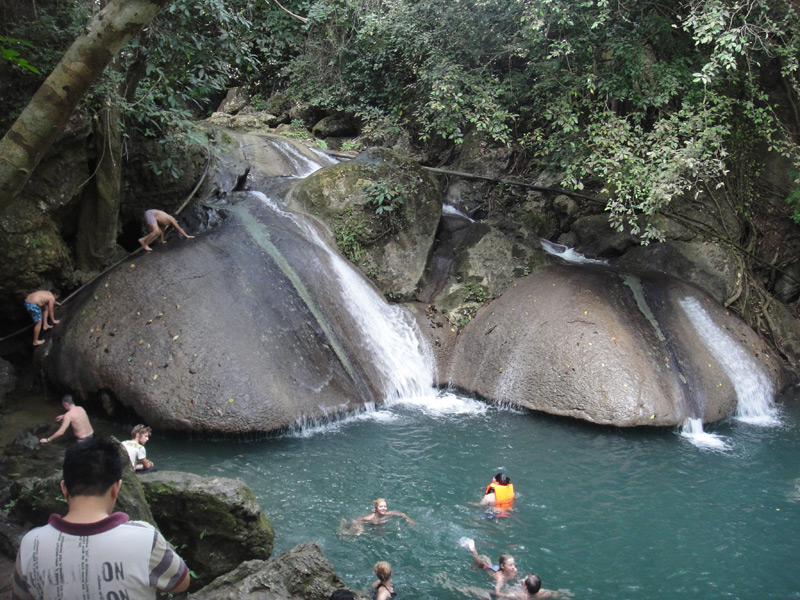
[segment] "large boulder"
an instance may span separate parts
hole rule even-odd
[[[727,247],[721,244],[696,239],[692,241],[682,241],[676,240],[631,248],[613,264],[627,270],[658,271],[692,284],[702,289],[719,303],[724,304],[741,290],[744,267],[737,255]]]
[[[44,368],[51,380],[88,401],[104,397],[106,407],[119,403],[134,410],[147,423],[158,423],[161,429],[213,431],[235,433],[272,431],[289,426],[305,418],[318,418],[381,399],[382,372],[377,368],[363,329],[349,309],[330,262],[334,258],[291,215],[275,209],[251,194],[221,208],[227,216],[219,225],[191,240],[179,240],[124,262],[88,288],[70,304],[45,350]]]
[[[189,596],[190,600],[227,600],[233,598],[240,600],[327,600],[333,591],[345,588],[344,581],[337,575],[329,561],[325,559],[319,547],[312,543],[304,543],[268,561],[255,560],[246,562],[234,570],[220,577],[205,587]],[[364,596],[357,595],[358,600],[363,600]]]
[[[269,558],[273,548],[274,532],[251,490],[240,480],[217,477],[204,477],[182,472],[160,471],[140,475],[146,498],[161,531],[176,547],[180,548],[179,552],[195,574],[192,586],[199,587],[232,570],[244,561]]]
[[[297,183],[285,200],[290,209],[319,217],[330,227],[343,253],[356,263],[389,298],[400,300],[414,299],[418,291],[434,241],[441,213],[441,200],[438,185],[428,172],[415,163],[384,149],[373,148],[362,153],[352,161],[327,167]]]
[[[780,364],[753,330],[697,289],[670,278],[623,275],[607,271],[565,266],[554,266],[539,270],[513,284],[502,297],[480,310],[459,336],[448,373],[449,382],[462,389],[493,400],[593,422],[621,426],[680,424],[690,417],[713,423],[736,411],[740,380],[752,375],[767,398],[782,385]],[[697,325],[689,311],[702,312],[713,325],[708,331]],[[728,344],[724,353],[708,346],[709,337],[720,337]],[[731,368],[733,359],[742,363]]]
[[[495,220],[488,222],[472,222],[460,235],[452,250],[452,259],[443,277],[444,282],[432,300],[436,307],[457,329],[463,328],[484,303],[502,294],[514,280],[548,263],[549,259],[542,250],[538,237],[526,228],[504,220]],[[429,272],[430,277],[437,278],[436,270],[441,263],[436,261]]]

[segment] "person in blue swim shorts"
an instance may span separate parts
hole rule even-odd
[[[39,338],[40,331],[49,329],[60,322],[54,319],[54,306],[61,304],[56,301],[57,296],[46,290],[39,290],[28,295],[25,299],[25,307],[35,324],[33,335],[33,346],[44,344],[45,340]],[[51,324],[48,324],[48,316]]]

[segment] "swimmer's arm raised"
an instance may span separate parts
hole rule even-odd
[[[404,518],[409,524],[414,525],[415,525],[415,522],[404,513],[396,511],[387,511],[386,515],[399,516],[400,516]]]

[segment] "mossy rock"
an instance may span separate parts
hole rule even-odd
[[[417,164],[388,150],[374,148],[361,153],[355,160],[324,168],[298,182],[285,199],[290,209],[317,217],[330,228],[342,253],[359,266],[388,298],[398,300],[412,300],[416,296],[435,237],[441,214],[441,194],[435,179]]]
[[[274,532],[251,490],[240,480],[216,477],[203,477],[186,473],[165,471],[145,474],[138,477],[144,486],[146,497],[160,530],[175,547],[196,575],[193,579],[193,589],[197,589],[248,560],[268,558],[272,552]]]

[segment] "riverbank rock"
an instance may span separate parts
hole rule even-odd
[[[458,338],[448,372],[448,382],[462,389],[496,401],[597,423],[621,426],[680,424],[690,417],[713,423],[735,411],[739,380],[752,373],[761,392],[770,399],[782,386],[782,370],[761,339],[749,327],[697,289],[673,279],[654,276],[640,277],[572,266],[554,266],[539,270],[517,282],[500,298],[480,310]],[[716,336],[728,344],[723,351],[707,343]],[[712,325],[695,324],[697,317]]]
[[[60,487],[64,457],[67,446],[62,443],[39,444],[37,435],[28,432],[21,434],[5,447],[0,462],[0,474],[6,483],[2,494],[8,498],[4,504],[9,518],[28,529],[46,524],[50,514],[65,515],[68,508]],[[124,512],[133,520],[141,520],[157,525],[145,498],[141,483],[131,467],[127,451],[120,445],[120,456],[123,462],[123,481],[115,506],[115,511]],[[53,427],[43,426],[41,435]]]
[[[240,480],[217,477],[202,477],[187,473],[171,471],[159,471],[140,475],[139,479],[144,487],[146,497],[160,530],[174,545],[195,574],[192,585],[194,589],[210,582],[215,578],[234,569],[242,562],[254,559],[267,559],[272,552],[274,532],[251,490]]]
[[[15,389],[17,383],[17,379],[15,370],[11,363],[0,358],[0,408],[5,407],[5,399],[8,394]]]
[[[366,274],[388,298],[399,300],[410,300],[416,297],[434,241],[441,213],[440,188],[432,176],[413,161],[403,158],[386,149],[372,148],[358,155],[354,160],[324,168],[297,183],[285,200],[287,207],[293,210],[316,216],[326,223],[333,233],[340,250]]]
[[[189,600],[228,600],[232,598],[239,600],[327,600],[332,592],[346,587],[343,580],[335,572],[330,562],[325,559],[319,547],[312,543],[301,544],[269,561],[256,560],[245,562],[236,569],[220,577],[207,586],[189,596]],[[357,594],[356,598],[363,600],[367,597]]]
[[[287,427],[307,418],[321,418],[381,399],[382,373],[376,368],[364,331],[349,307],[333,267],[331,251],[318,243],[319,233],[297,221],[297,217],[275,209],[257,195],[245,194],[218,208],[226,216],[218,226],[190,240],[179,239],[122,263],[73,299],[45,349],[44,369],[51,381],[84,399],[84,404],[106,397],[105,405],[121,404],[134,410],[142,420],[164,429],[234,433],[265,432]]]

